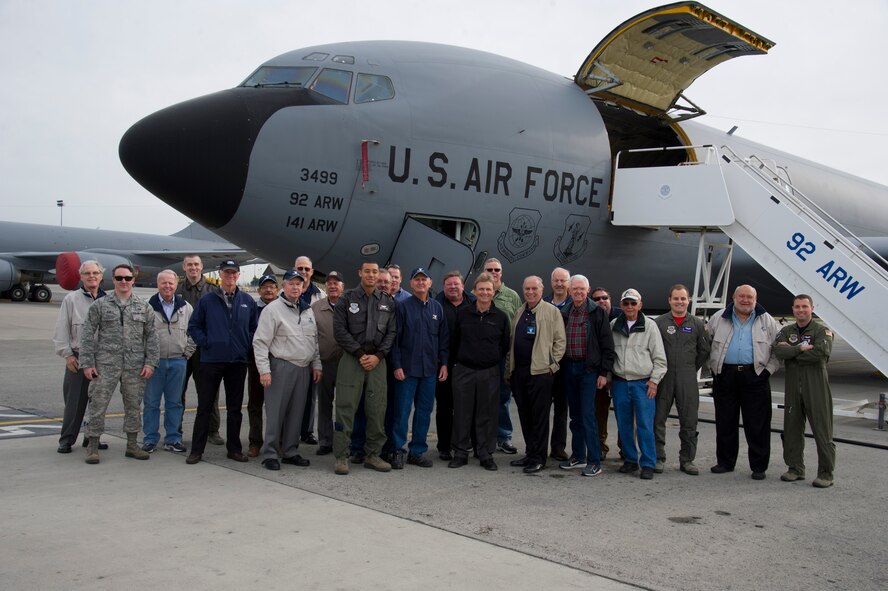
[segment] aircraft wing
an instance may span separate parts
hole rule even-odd
[[[574,81],[588,93],[651,115],[662,115],[674,108],[682,93],[693,81],[713,67],[735,57],[766,54],[775,43],[696,2],[679,2],[646,11],[619,25],[594,48],[577,73]],[[703,113],[694,106],[695,116]]]

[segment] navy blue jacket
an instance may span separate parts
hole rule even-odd
[[[208,293],[201,298],[196,309],[189,322],[188,333],[200,348],[201,362],[212,363],[220,363],[247,362],[249,350],[252,346],[252,339],[258,324],[257,306],[253,298],[236,288],[231,310],[229,310],[222,291]]]
[[[448,363],[449,341],[449,331],[443,308],[437,300],[430,298],[424,303],[412,295],[399,303],[396,309],[397,327],[397,335],[391,351],[392,369],[402,369],[407,377],[428,377],[437,376],[440,367]]]

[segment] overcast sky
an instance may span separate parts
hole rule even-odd
[[[58,224],[57,199],[65,200],[64,225],[170,234],[185,226],[189,220],[150,195],[126,174],[117,156],[118,142],[128,127],[146,115],[180,101],[235,86],[262,62],[286,51],[329,42],[376,39],[402,39],[445,43],[492,51],[570,77],[601,38],[630,16],[667,2],[628,0],[470,1],[257,1],[211,0],[95,1],[0,0],[0,71],[4,76],[0,103],[0,220]],[[888,1],[862,0],[842,3],[813,0],[707,0],[706,5],[777,43],[768,56],[744,57],[715,68],[692,85],[685,94],[709,113],[701,121],[724,131],[737,124],[739,135],[887,185],[888,168],[882,160],[888,140],[888,121],[884,115],[888,70],[881,44],[888,26]]]

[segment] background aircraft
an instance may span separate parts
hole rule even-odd
[[[225,258],[234,258],[242,263],[252,259],[252,255],[194,223],[170,236],[80,228],[7,222],[0,221],[0,296],[16,301],[29,300],[43,302],[51,301],[51,291],[43,283],[56,281],[63,289],[75,289],[79,283],[79,267],[82,261],[92,259],[100,261],[106,270],[104,286],[111,286],[110,274],[114,265],[125,263],[132,265],[137,271],[137,285],[149,286],[154,284],[157,272],[165,268],[180,270],[182,257],[188,254],[197,254],[201,256],[207,269]]]
[[[171,106],[136,123],[121,140],[120,155],[124,167],[144,187],[181,212],[276,265],[286,266],[299,253],[311,255],[317,270],[349,270],[363,258],[429,268],[435,277],[452,268],[475,274],[489,255],[503,260],[506,282],[516,287],[523,275],[548,273],[556,265],[583,273],[614,291],[634,286],[652,301],[664,300],[668,286],[677,281],[692,284],[698,240],[657,227],[614,227],[610,205],[614,158],[619,151],[637,148],[686,147],[636,156],[633,166],[672,165],[699,161],[698,144],[729,145],[743,157],[753,154],[769,162],[815,202],[885,254],[888,188],[685,120],[702,112],[684,98],[683,91],[706,70],[733,57],[765,54],[774,43],[695,3],[681,3],[650,10],[620,25],[592,51],[573,80],[507,58],[463,48],[414,42],[351,42],[312,47],[283,54],[263,64],[238,87]],[[733,278],[758,285],[762,302],[788,308],[787,292],[749,257],[735,252]],[[737,81],[737,92],[762,92],[750,80]]]

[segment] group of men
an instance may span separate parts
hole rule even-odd
[[[679,418],[679,469],[696,476],[698,370],[707,362],[712,373],[716,421],[716,474],[734,471],[739,449],[738,424],[742,413],[753,479],[764,479],[770,456],[771,400],[769,378],[783,359],[787,368],[784,457],[788,467],[781,480],[804,480],[804,420],[810,421],[818,448],[818,488],[832,485],[835,460],[827,366],[833,334],[814,317],[811,296],[797,295],[792,306],[797,323],[782,328],[758,303],[752,286],[737,287],[730,305],[705,322],[687,312],[691,296],[684,285],[673,285],[668,295],[669,312],[653,319],[644,315],[641,293],[631,288],[622,292],[618,309],[612,306],[609,292],[559,267],[552,272],[549,297],[539,276],[525,277],[522,298],[504,284],[502,263],[491,257],[468,290],[459,272],[446,273],[440,293],[432,298],[432,276],[421,266],[409,272],[410,293],[401,288],[401,268],[363,261],[357,275],[358,285],[349,291],[338,271],[326,274],[326,292],[313,283],[311,259],[299,257],[280,285],[272,274],[259,279],[259,303],[238,288],[239,268],[233,260],[221,263],[218,289],[204,282],[199,257],[186,257],[184,283],[169,269],[158,274],[158,292],[147,302],[132,294],[134,270],[126,264],[113,268],[114,291],[104,295],[99,286],[104,269],[94,260],[82,264],[83,288],[66,296],[56,327],[56,351],[66,359],[64,422],[58,452],[70,452],[89,400],[86,462],[98,464],[105,410],[118,382],[124,399],[127,456],[146,460],[159,445],[160,398],[164,398],[164,449],[185,454],[181,428],[188,373],[196,375],[198,404],[188,464],[200,463],[207,443],[226,443],[228,458],[241,462],[259,456],[268,470],[281,470],[281,464],[310,465],[299,453],[300,442],[318,443],[317,455],[335,454],[334,473],[348,475],[350,462],[383,472],[411,465],[429,469],[428,438],[432,412],[436,415],[439,458],[455,469],[467,465],[471,453],[486,470],[498,470],[493,453],[515,454],[509,405],[514,397],[525,444],[524,454],[510,463],[528,473],[543,471],[550,456],[565,470],[578,469],[583,476],[598,476],[606,457],[608,412],[612,400],[623,472],[648,480],[665,469],[666,421],[674,405]],[[240,435],[244,384],[249,374],[249,448],[244,455]],[[224,381],[226,398],[226,440],[219,434],[218,391]],[[312,435],[315,392],[319,441]],[[135,441],[140,428],[145,432],[141,448]],[[144,390],[145,420],[139,419]]]

